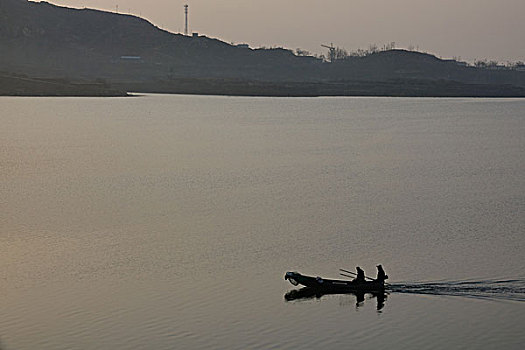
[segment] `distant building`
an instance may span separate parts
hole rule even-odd
[[[123,60],[142,60],[141,56],[121,56],[120,59]]]
[[[240,48],[244,48],[248,49],[250,48],[248,44],[237,44],[236,47]]]
[[[192,35],[193,38],[198,38],[199,37],[199,33],[197,32],[193,32]]]
[[[144,62],[141,56],[134,56],[122,55],[124,56],[120,56],[119,61],[122,62],[139,63],[144,63]]]

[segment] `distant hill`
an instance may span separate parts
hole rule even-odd
[[[510,84],[525,87],[525,73],[512,70],[481,69],[467,65],[463,62],[452,60],[444,60],[430,54],[397,49],[379,52],[363,57],[350,57],[345,60],[337,61],[329,68],[331,78],[377,80],[400,79],[415,79],[448,80],[458,81],[463,83],[484,84]]]
[[[0,42],[2,70],[10,69],[30,73],[52,75],[61,74],[71,76],[129,79],[149,79],[153,77],[182,76],[188,77],[197,76],[231,76],[256,78],[269,76],[273,79],[284,79],[288,76],[293,77],[293,71],[299,72],[301,66],[308,65],[317,60],[313,58],[299,59],[287,50],[255,50],[233,46],[221,41],[201,36],[195,38],[167,32],[138,17],[87,9],[73,9],[55,6],[45,2],[36,3],[23,0],[0,0]],[[137,60],[128,59],[129,57],[141,57]]]
[[[143,91],[159,90],[153,87],[165,86],[164,91],[181,91],[181,86],[186,86],[188,90],[197,94],[200,89],[209,93],[228,93],[226,86],[241,92],[251,86],[254,94],[263,90],[271,95],[272,88],[280,95],[355,94],[360,82],[369,87],[358,94],[378,95],[378,91],[388,91],[388,95],[414,95],[415,88],[407,89],[411,82],[418,86],[425,86],[425,95],[433,95],[432,88],[439,81],[440,97],[445,86],[450,87],[451,95],[477,95],[491,95],[498,90],[502,96],[525,96],[525,72],[479,69],[451,60],[442,60],[432,55],[402,50],[391,50],[329,63],[313,57],[297,56],[285,49],[253,49],[231,45],[222,41],[202,36],[191,37],[167,32],[138,17],[95,10],[63,8],[44,2],[35,3],[24,0],[0,0],[0,71],[15,76],[23,75],[32,78],[92,81],[96,80],[118,85],[122,89]]]

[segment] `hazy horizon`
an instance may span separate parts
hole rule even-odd
[[[470,61],[478,59],[496,60],[500,62],[525,60],[525,46],[521,37],[525,29],[525,22],[522,17],[525,12],[525,2],[521,0],[465,0],[460,3],[450,0],[443,0],[438,3],[427,0],[400,0],[395,3],[384,0],[371,2],[363,1],[328,0],[323,3],[311,0],[291,0],[284,3],[273,0],[263,2],[259,1],[224,0],[220,2],[204,0],[155,0],[146,2],[139,0],[52,0],[48,2],[61,6],[94,8],[114,12],[128,13],[145,18],[157,26],[172,32],[184,32],[183,5],[187,3],[190,7],[189,26],[191,31],[228,42],[248,44],[253,47],[276,46],[292,49],[301,48],[317,54],[325,52],[320,44],[333,44],[351,51],[360,48],[367,48],[370,44],[383,45],[394,41],[397,47],[404,48],[412,46],[445,58],[455,57]]]

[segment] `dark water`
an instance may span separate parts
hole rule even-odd
[[[524,100],[345,98],[283,99],[151,95],[132,99],[65,98],[0,98],[0,213],[0,349],[306,349],[374,348],[387,346],[393,349],[521,349],[525,340],[524,325],[525,161],[525,104]],[[371,276],[379,262],[385,266],[391,284],[386,295],[302,295],[282,277],[287,270],[337,279],[339,268],[353,269],[358,264]]]

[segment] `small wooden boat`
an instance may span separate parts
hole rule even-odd
[[[292,284],[296,286],[300,284],[306,287],[329,292],[350,292],[354,291],[361,292],[380,292],[384,291],[385,287],[384,281],[375,280],[369,281],[356,281],[342,280],[326,279],[319,277],[315,277],[303,275],[297,272],[287,272],[284,278]]]

